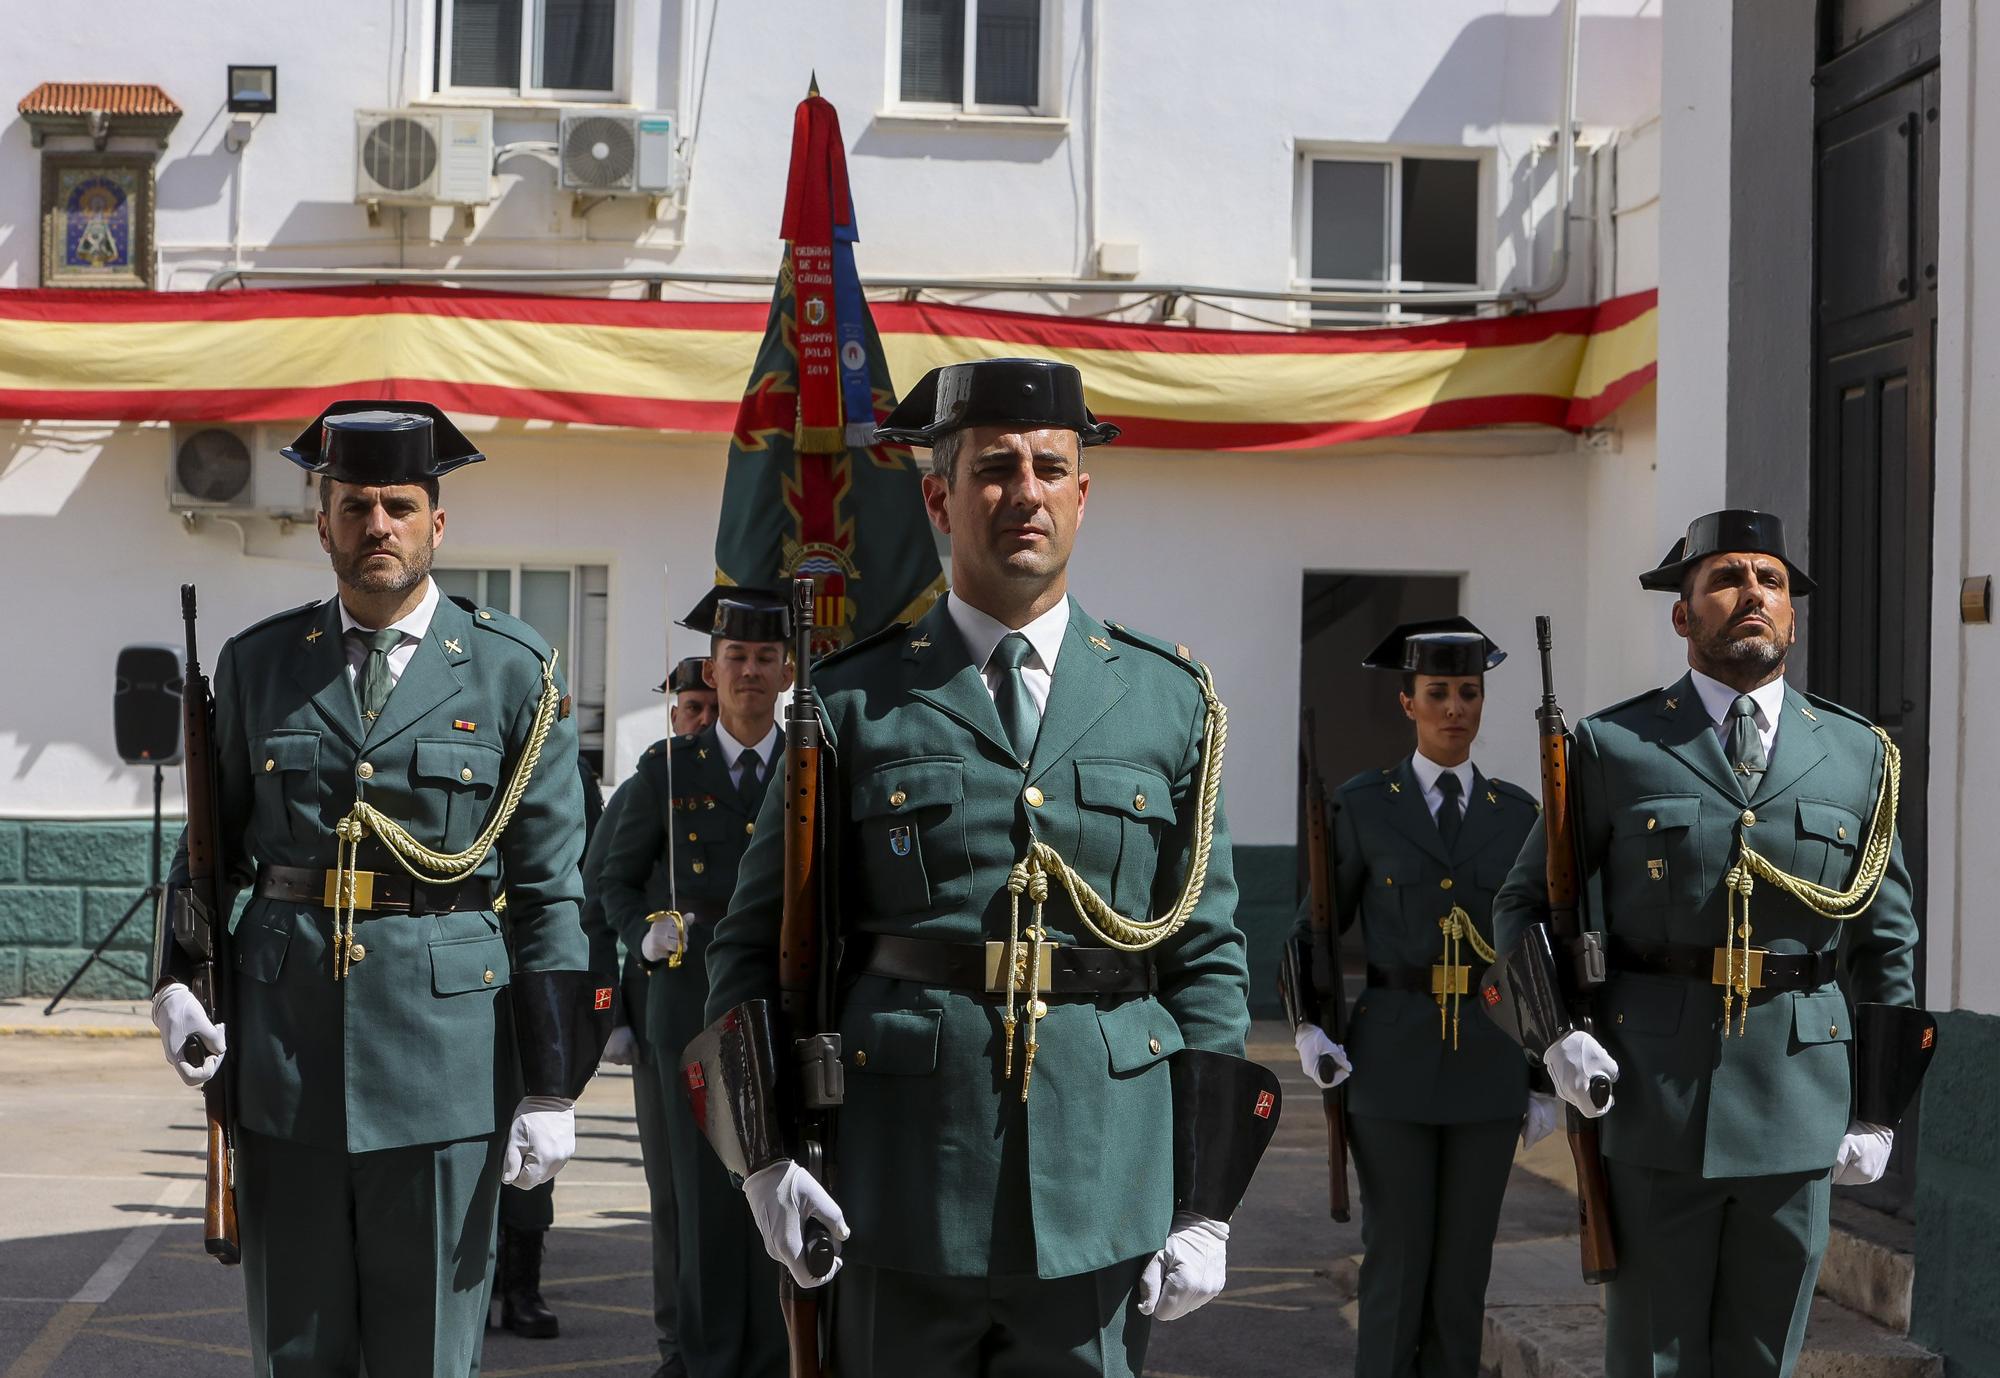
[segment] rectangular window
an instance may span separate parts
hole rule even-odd
[[[474,93],[502,93],[529,96],[614,96],[618,85],[615,69],[618,18],[621,0],[438,0],[438,90]]]
[[[1039,113],[1042,109],[1045,26],[1042,0],[900,0],[898,101],[904,105],[943,106],[993,113]]]
[[[1483,284],[1483,162],[1476,156],[1371,154],[1307,155],[1301,159],[1297,261],[1303,274],[1298,286],[1310,290],[1401,288],[1478,290]],[[1365,324],[1424,315],[1473,314],[1475,306],[1416,304],[1391,307],[1335,304],[1310,307],[1309,318],[1315,324]]]
[[[602,565],[572,566],[435,567],[432,574],[442,593],[517,616],[544,637],[559,653],[558,665],[571,694],[582,752],[601,773],[606,743],[608,568]]]

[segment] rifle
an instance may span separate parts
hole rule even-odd
[[[1569,1018],[1563,1031],[1593,1032],[1592,999],[1607,977],[1602,933],[1585,929],[1582,914],[1583,867],[1577,844],[1577,800],[1572,790],[1569,766],[1572,741],[1553,687],[1551,622],[1548,616],[1537,616],[1536,628],[1543,680],[1543,699],[1537,712],[1547,863],[1549,947],[1572,957],[1570,966],[1556,965],[1556,983]],[[1582,1273],[1587,1284],[1615,1279],[1618,1266],[1611,1225],[1608,1180],[1602,1159],[1597,1121],[1566,1105],[1566,1129],[1577,1176]],[[1593,1102],[1601,1107],[1610,1100],[1609,1078],[1594,1077],[1589,1088]]]
[[[793,1160],[823,1184],[831,1181],[834,1113],[844,1096],[840,1044],[835,1024],[832,944],[822,941],[820,864],[824,841],[819,806],[822,781],[820,727],[810,673],[816,583],[810,576],[794,579],[794,693],[786,714],[784,882],[778,973],[780,1028],[792,1037],[796,1057],[791,1140]],[[789,1271],[780,1269],[780,1299],[789,1330],[791,1378],[818,1378],[826,1372],[830,1345],[830,1307],[822,1314],[819,1289],[799,1288]],[[812,1218],[805,1225],[806,1263],[813,1276],[824,1277],[837,1259],[840,1248],[823,1222]]]
[[[1345,1044],[1346,1022],[1344,983],[1331,889],[1333,864],[1331,834],[1327,823],[1328,801],[1314,751],[1313,715],[1310,709],[1302,711],[1301,754],[1305,785],[1305,837],[1308,871],[1310,938],[1289,942],[1281,956],[1279,978],[1281,999],[1294,1026],[1310,1022],[1324,1029],[1334,1042]],[[1345,1086],[1321,1091],[1328,1138],[1329,1207],[1332,1220],[1345,1223],[1351,1215],[1347,1175],[1348,1149],[1344,1112]],[[1321,1056],[1320,1079],[1330,1081],[1337,1069],[1330,1054]]]
[[[189,583],[180,587],[186,638],[186,665],[182,689],[185,794],[188,814],[185,835],[188,878],[184,903],[166,906],[172,917],[172,938],[194,963],[189,986],[211,1022],[233,1026],[229,996],[228,916],[220,901],[221,829],[210,682],[199,666],[196,641],[196,587]],[[203,1087],[206,1118],[206,1159],[204,1218],[206,1251],[227,1266],[241,1262],[236,1212],[234,1170],[233,1058],[225,1056],[216,1074]],[[191,1034],[182,1059],[198,1066],[209,1054]]]

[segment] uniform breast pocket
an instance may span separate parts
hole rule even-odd
[[[434,801],[420,804],[437,839],[441,850],[458,851],[469,845],[483,826],[497,786],[503,753],[497,746],[468,736],[460,738],[418,738],[414,743],[413,773],[419,800],[443,800],[443,817],[439,819]]]
[[[253,739],[251,748],[254,785],[253,813],[257,832],[267,837],[282,838],[317,847],[327,830],[322,819],[324,789],[319,772],[320,734],[314,730],[296,729],[271,732]]]
[[[867,772],[856,785],[851,808],[861,841],[860,873],[871,912],[882,916],[925,912],[946,903],[966,889],[970,870],[962,806],[964,798],[963,762],[955,758],[925,757],[892,762]]]
[[[1117,912],[1135,918],[1147,915],[1162,840],[1176,820],[1168,779],[1156,771],[1129,762],[1099,759],[1076,762],[1080,837],[1077,867],[1087,875],[1110,875],[1109,901]]]
[[[1626,910],[1664,908],[1678,899],[1698,897],[1702,887],[1702,870],[1696,835],[1701,800],[1698,795],[1660,795],[1645,797],[1623,807],[1613,814],[1607,881],[1612,905]]]
[[[1862,823],[1859,817],[1844,806],[1830,802],[1801,799],[1797,804],[1797,844],[1791,872],[1798,876],[1817,879],[1818,883],[1837,890],[1844,889],[1851,879]]]

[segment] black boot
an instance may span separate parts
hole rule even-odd
[[[499,1231],[496,1287],[501,1299],[501,1324],[503,1328],[525,1338],[542,1339],[555,1338],[559,1332],[558,1319],[545,1303],[539,1291],[545,1232],[502,1227]]]

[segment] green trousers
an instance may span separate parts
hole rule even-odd
[[[1361,1192],[1363,1249],[1358,1298],[1357,1378],[1476,1378],[1479,1366],[1484,1299],[1502,1204],[1520,1124],[1513,1120],[1436,1125],[1350,1114],[1349,1137]]]
[[[673,1187],[672,1158],[666,1122],[668,1103],[660,1054],[642,1039],[636,1051],[632,1073],[636,1124],[650,1200],[653,1304],[656,1333],[663,1362],[678,1354],[677,1305],[679,1243],[677,1210]]]
[[[503,1138],[490,1138],[356,1154],[312,1148],[240,1129],[237,1139],[238,1205],[253,1373],[263,1378],[355,1378],[365,1366],[369,1378],[467,1378],[478,1373],[490,1290]]]
[[[1713,1179],[1608,1161],[1612,1217],[1620,1271],[1606,1291],[1606,1378],[1782,1378],[1796,1367],[1829,1230],[1830,1172]]]
[[[745,1197],[700,1133],[679,1082],[679,1052],[701,1029],[707,990],[705,955],[713,925],[691,926],[686,958],[681,968],[656,967],[649,981],[645,1025],[666,1106],[665,1118],[678,1226],[678,1257],[691,1265],[678,1270],[677,1329],[680,1355],[692,1378],[785,1378],[789,1371],[785,1323],[777,1299],[779,1265],[768,1256]]]
[[[1133,1378],[1142,1373],[1152,1320],[1137,1311],[1133,1293],[1149,1255],[1082,1275],[1048,1280],[1020,1276],[946,1277],[853,1265],[844,1266],[833,1284],[836,1368],[842,1375],[894,1378]]]
[[[499,1199],[499,1222],[503,1229],[538,1233],[547,1231],[552,1227],[554,1215],[553,1195],[554,1178],[526,1191],[517,1190],[502,1192]]]

